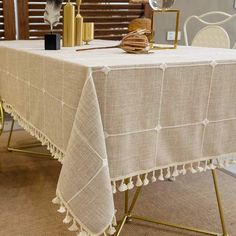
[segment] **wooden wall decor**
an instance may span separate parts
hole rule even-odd
[[[129,3],[129,0],[83,0],[81,7],[81,14],[84,18],[84,22],[95,22],[95,39],[103,39],[120,40],[128,31],[128,25],[130,21],[134,19],[139,17],[144,14],[144,6],[140,3],[136,4],[132,3]],[[49,26],[45,24],[43,18],[44,11],[46,0],[18,0],[19,29],[19,39],[37,39],[42,38],[46,31],[47,33]],[[61,23],[56,27],[56,31],[60,33],[62,32],[62,18]],[[77,2],[74,0],[72,0],[72,2]]]
[[[16,39],[15,19],[14,2],[14,0],[0,0],[0,40],[12,40]]]

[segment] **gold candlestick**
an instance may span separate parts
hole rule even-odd
[[[75,44],[75,8],[72,3],[68,0],[68,1],[64,7],[64,13],[63,30],[63,46],[66,47],[73,47]]]
[[[82,0],[76,0],[78,9],[77,15],[75,19],[75,43],[77,46],[81,46],[83,43],[83,18],[80,13],[80,8]]]
[[[94,23],[90,22],[92,23],[84,23],[83,26],[83,41],[88,45],[90,41],[92,41],[94,38]]]

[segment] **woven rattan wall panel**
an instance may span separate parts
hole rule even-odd
[[[140,17],[144,12],[144,8],[142,4],[135,4],[129,3],[129,0],[84,0],[81,7],[81,14],[84,18],[85,22],[95,22],[95,38],[100,39],[121,39],[122,36],[127,33],[128,29],[128,25],[131,20]],[[18,10],[19,18],[20,38],[24,39],[28,38],[33,39],[41,38],[47,31],[48,33],[49,26],[44,23],[43,17],[45,6],[46,1],[40,0],[18,0]],[[61,23],[56,27],[56,31],[62,33],[62,18]]]
[[[0,0],[0,39],[4,39],[5,34],[4,31],[4,22],[3,7],[3,1]]]
[[[7,39],[7,40],[11,40],[16,38],[15,26],[15,22],[14,5],[14,0],[0,0],[0,40]]]

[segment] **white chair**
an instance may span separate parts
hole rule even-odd
[[[230,21],[234,18],[236,17],[236,14],[232,15],[229,14],[224,12],[216,11],[212,11],[199,16],[194,15],[189,17],[185,22],[183,27],[185,40],[186,45],[205,47],[226,48],[230,48],[230,39],[228,34],[224,28],[223,29],[222,25]],[[193,39],[191,45],[189,42],[187,28],[188,25],[193,19],[198,20],[196,21],[200,22],[205,25],[195,36]],[[210,16],[218,16],[224,17],[224,19],[219,21],[214,22],[210,22],[205,19]]]

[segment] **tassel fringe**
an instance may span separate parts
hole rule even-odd
[[[85,231],[82,230],[81,232],[76,235],[78,236],[89,236],[89,234]]]
[[[52,201],[53,204],[60,204],[60,199],[57,197],[55,197]]]
[[[166,179],[174,178],[180,175],[186,175],[188,170],[189,171],[194,174],[199,172],[203,172],[209,170],[213,170],[217,168],[224,168],[231,164],[236,164],[236,154],[235,152],[235,157],[230,156],[224,158],[222,157],[217,158],[213,159],[218,161],[216,165],[216,161],[212,162],[212,160],[210,163],[210,159],[197,162],[189,163],[181,165],[170,166],[162,169],[156,170],[151,171],[152,176],[151,177],[151,181],[149,181],[148,176],[150,172],[148,172],[144,173],[144,177],[143,182],[141,178],[142,174],[137,175],[136,186],[136,187],[145,186],[149,184],[150,182],[154,183],[158,180],[163,181]],[[133,177],[129,177],[129,181],[127,185],[125,183],[125,179],[121,180],[121,185],[120,183],[119,191],[124,192],[122,191],[130,190],[134,188],[133,180]],[[116,193],[116,186],[118,181],[112,181],[112,187],[113,193]],[[156,175],[157,170],[159,172],[159,176],[157,178]],[[219,159],[224,159],[222,160]]]
[[[145,179],[144,177],[143,185],[146,186],[149,184],[148,176],[148,172],[146,175],[145,173]]]
[[[67,229],[70,231],[75,232],[79,230],[78,226],[77,225],[75,220],[73,218],[73,224]]]
[[[160,176],[159,174],[158,180],[163,181],[165,180],[163,176],[163,169],[160,170]]]
[[[137,178],[136,186],[139,187],[143,185],[142,181],[140,177],[140,175],[138,175]]]
[[[130,190],[134,188],[134,184],[132,180],[132,176],[129,180],[129,182],[127,186],[128,190]]]
[[[153,183],[157,181],[157,180],[155,176],[155,171],[153,171],[152,180],[151,178],[152,182]]]
[[[111,224],[109,228],[107,231],[108,234],[111,235],[115,234],[116,230]]]
[[[69,224],[72,220],[72,223],[70,227],[68,229],[69,231],[77,233],[76,234],[76,236],[94,236],[93,234],[89,233],[81,226],[79,222],[77,222],[75,218],[74,219],[72,215],[69,210],[70,209],[66,209],[65,205],[63,203],[58,194],[57,195],[53,200],[52,198],[52,203],[60,205],[60,207],[57,212],[64,213],[66,212],[66,215],[62,222],[65,224]],[[111,223],[108,227],[104,232],[103,235],[106,236],[110,235],[114,235],[116,232],[115,226],[117,226],[116,216],[115,215],[117,211],[116,209]]]
[[[122,192],[126,191],[128,189],[127,185],[126,185],[124,180],[123,179],[119,188],[119,191]]]
[[[28,122],[23,118],[8,104],[4,102],[3,103],[4,110],[12,116],[15,121],[16,119],[21,127],[22,127],[34,137],[38,139],[41,143],[42,145],[46,145],[47,146],[47,150],[49,150],[52,155],[52,157],[62,163],[63,162],[64,154],[62,150],[54,144],[53,143],[47,136],[35,127]]]
[[[63,221],[63,223],[68,224],[71,222],[72,218],[69,214],[69,213],[68,209],[67,212],[66,216]]]
[[[4,110],[12,116],[14,120],[17,120],[20,125],[28,132],[33,136],[37,138],[42,144],[47,146],[47,148],[55,159],[58,159],[59,162],[63,162],[64,152],[58,147],[43,133],[35,127],[28,122],[22,117],[7,103],[3,102]],[[208,165],[209,157],[207,160],[203,160],[197,163],[197,170],[193,166],[194,163],[190,163],[189,172],[193,173],[201,172],[209,170],[213,170],[217,168],[223,168],[231,164],[236,164],[236,152],[232,158],[233,154],[229,154],[221,157],[215,158],[213,159],[218,161],[218,164],[212,162]],[[167,167],[162,169],[159,169],[160,173],[158,180],[163,181],[171,177],[176,177],[180,174],[186,175],[187,171],[185,166],[189,164],[183,164],[181,170],[178,170],[178,165],[172,166]],[[71,216],[69,212],[62,203],[62,202],[58,196],[52,200],[52,203],[60,205],[60,208],[58,210],[59,213],[66,213],[66,216],[62,222],[68,224],[73,220],[72,225],[68,229],[71,231],[79,231],[79,227],[78,227],[75,219]],[[127,185],[124,179],[122,180],[118,190],[122,192],[134,188],[134,184],[131,176]],[[137,177],[136,186],[139,187],[143,185],[145,186],[149,184],[148,176],[149,172],[147,172],[143,181],[141,179],[140,174],[136,175]],[[109,235],[115,234],[115,229],[113,226],[117,225],[114,215],[113,224],[106,230]],[[77,236],[93,236],[81,228],[81,232],[78,232]],[[153,183],[157,181],[156,174],[156,170],[151,170],[152,174],[151,181]],[[114,194],[117,192],[116,181],[112,181],[112,191]],[[173,168],[173,172],[171,176],[171,168]],[[164,170],[166,171],[166,175],[163,174]],[[107,234],[104,232],[105,236]]]
[[[65,213],[66,211],[65,207],[61,204],[60,208],[57,210],[59,213]]]

